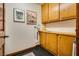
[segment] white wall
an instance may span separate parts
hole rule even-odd
[[[26,49],[30,47],[34,46],[37,41],[36,31],[37,31],[34,27],[33,25],[29,25],[25,24],[27,23],[27,17],[25,17],[25,23],[14,22],[13,19],[13,8],[16,8],[24,10],[24,11],[29,10],[37,12],[37,20],[38,24],[41,24],[41,19],[40,21],[41,17],[41,5],[40,4],[36,4],[32,3],[33,4],[28,3],[30,4],[26,3],[6,3],[5,6],[6,9],[5,10],[6,14],[5,12],[5,31],[6,35],[9,35],[9,38],[6,38],[5,41],[5,54],[7,54],[15,52],[21,50]]]
[[[66,32],[71,33],[75,33],[76,27],[76,19],[71,20],[65,21],[52,23],[46,25],[46,27],[47,31],[51,31],[60,32]]]

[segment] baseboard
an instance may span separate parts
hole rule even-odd
[[[32,51],[32,50],[35,46],[31,47],[30,48],[19,51],[8,54],[5,56],[15,56],[24,52],[27,52],[28,53]],[[36,46],[38,46],[37,44]]]

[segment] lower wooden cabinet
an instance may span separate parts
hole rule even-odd
[[[39,32],[40,36],[40,43],[42,47],[45,47],[46,41],[46,33],[44,32]]]
[[[58,44],[57,39],[57,34],[47,33],[46,46],[47,49],[52,53],[56,55],[57,55],[57,42]]]
[[[75,38],[75,37],[68,36],[60,35],[58,37],[58,55],[61,56],[71,56],[72,54],[73,42]]]
[[[64,35],[52,33],[42,32],[40,32],[40,43],[42,47],[43,47],[51,53],[59,56],[72,56],[73,44],[74,39],[75,41],[75,37],[73,36]]]

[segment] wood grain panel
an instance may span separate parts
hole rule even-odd
[[[73,40],[76,38],[73,37],[61,35],[59,35],[58,40],[58,55],[61,56],[72,56],[72,52],[73,44]]]
[[[41,10],[42,8],[42,14],[41,12],[42,18],[42,23],[46,23],[48,20],[48,4],[46,2],[44,5],[43,3]]]
[[[48,22],[58,21],[59,19],[59,4],[57,3],[49,3],[49,16],[48,14],[49,18]]]
[[[46,45],[46,33],[44,32],[39,32],[40,36],[40,41],[41,47],[42,45],[45,49]]]
[[[58,43],[57,34],[47,33],[46,46],[46,48],[50,51],[52,52],[50,53],[55,53],[53,54],[57,55],[57,48],[58,44],[57,46]]]
[[[76,4],[74,3],[62,3],[64,4],[60,4],[60,20],[63,20],[67,19],[67,20],[71,18],[76,18]]]

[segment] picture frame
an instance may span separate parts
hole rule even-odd
[[[37,13],[33,11],[27,10],[27,24],[32,25],[36,25],[37,23]]]
[[[25,21],[25,11],[20,9],[14,8],[13,9],[13,18],[14,22],[20,22],[24,23]]]

